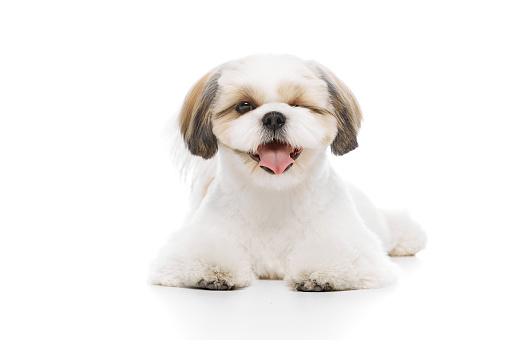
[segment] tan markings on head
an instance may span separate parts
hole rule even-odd
[[[311,67],[327,85],[334,116],[336,116],[338,132],[331,145],[332,152],[336,155],[342,155],[354,149],[358,146],[356,136],[361,123],[362,117],[361,111],[358,103],[352,92],[349,89],[334,73],[325,67],[312,62]]]
[[[216,93],[218,89],[218,80],[221,72],[217,69],[208,73],[204,76],[191,88],[186,97],[179,116],[180,131],[183,137],[189,151],[194,155],[200,156],[206,159],[211,158],[216,153],[218,148],[216,139],[212,131],[212,109]]]
[[[337,135],[337,131],[336,124],[337,124],[335,116],[331,114],[328,110],[326,114],[321,114],[320,117],[319,122],[324,128],[326,132],[322,139],[322,145],[327,146],[332,144],[335,139]]]
[[[230,142],[230,136],[228,132],[232,123],[237,117],[237,113],[234,108],[232,108],[219,117],[213,117],[213,131],[216,136],[224,143],[229,144]]]
[[[216,109],[217,113],[213,114],[212,120],[214,133],[222,142],[227,144],[230,143],[230,139],[228,131],[233,121],[243,115],[236,111],[236,106],[242,102],[249,102],[256,108],[264,104],[266,100],[266,97],[264,92],[255,88],[255,87],[248,85],[235,86],[235,87],[228,85],[221,89],[221,95],[217,97]]]
[[[283,83],[278,86],[277,92],[280,97],[280,101],[288,104],[292,106],[300,106],[306,103],[306,92],[304,87],[302,84],[294,83]]]
[[[321,109],[320,108],[326,105],[328,101],[328,96],[323,94],[324,90],[326,91],[326,87],[316,78],[306,82],[298,83],[288,81],[280,84],[277,90],[281,102],[287,103],[288,105],[293,106],[307,107],[316,113],[320,113]]]
[[[236,86],[226,85],[222,90],[220,101],[217,104],[218,113],[214,115],[214,118],[220,118],[233,112],[239,115],[235,110],[236,105],[242,102],[248,102],[254,105],[254,107],[258,107],[262,105],[266,102],[266,96],[264,92],[250,85],[242,85]]]
[[[297,106],[308,109],[312,113],[317,115],[317,120],[324,128],[326,134],[323,138],[323,145],[326,146],[331,144],[337,133],[337,125],[335,115],[328,109],[325,106],[329,107],[328,98],[329,98],[328,94],[323,95],[323,91],[327,92],[327,87],[323,85],[323,82],[317,84],[317,79],[307,75],[307,80],[313,80],[314,82],[303,83],[287,82],[281,84],[278,88],[278,93],[281,99],[281,102],[284,102],[291,106]],[[317,85],[322,85],[317,87]]]
[[[237,102],[248,101],[256,107],[263,105],[267,100],[266,95],[263,91],[253,86],[249,85],[245,85],[240,87],[237,93]]]

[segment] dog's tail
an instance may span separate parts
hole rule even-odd
[[[408,256],[413,255],[425,248],[427,241],[427,235],[419,224],[413,220],[407,211],[401,210],[403,211],[382,211],[390,231],[391,239],[389,247],[389,256]]]

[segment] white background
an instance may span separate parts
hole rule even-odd
[[[503,1],[261,1],[17,1],[0,3],[0,314],[2,339],[292,339],[309,338],[340,339],[448,339],[468,336],[487,339],[508,339],[508,202],[509,90],[508,11]],[[354,91],[365,113],[357,150],[334,161],[341,175],[366,191],[381,206],[407,208],[429,233],[429,247],[416,257],[395,259],[401,269],[400,282],[385,289],[314,294],[293,292],[280,281],[257,281],[252,287],[227,293],[147,286],[147,266],[171,231],[179,227],[187,207],[186,190],[180,183],[160,133],[169,117],[177,111],[189,87],[211,68],[225,61],[255,53],[290,53],[328,65]]]

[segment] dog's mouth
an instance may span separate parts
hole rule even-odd
[[[286,143],[272,142],[258,146],[257,153],[248,153],[251,158],[257,162],[258,162],[260,167],[269,173],[278,175],[286,171],[291,168],[294,162],[300,155],[303,149],[301,148],[296,148]]]

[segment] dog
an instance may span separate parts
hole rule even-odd
[[[227,290],[249,286],[255,279],[283,279],[294,290],[311,292],[378,288],[392,283],[396,277],[395,265],[388,257],[413,255],[425,247],[427,234],[405,213],[391,213],[379,211],[361,191],[341,179],[330,165],[329,147],[333,155],[341,156],[355,149],[362,116],[357,100],[347,86],[327,68],[316,62],[303,60],[289,55],[254,55],[222,64],[201,78],[189,91],[182,106],[178,121],[181,136],[189,153],[201,159],[195,169],[190,212],[184,226],[169,241],[152,264],[150,282],[156,285],[199,288],[211,290]]]

